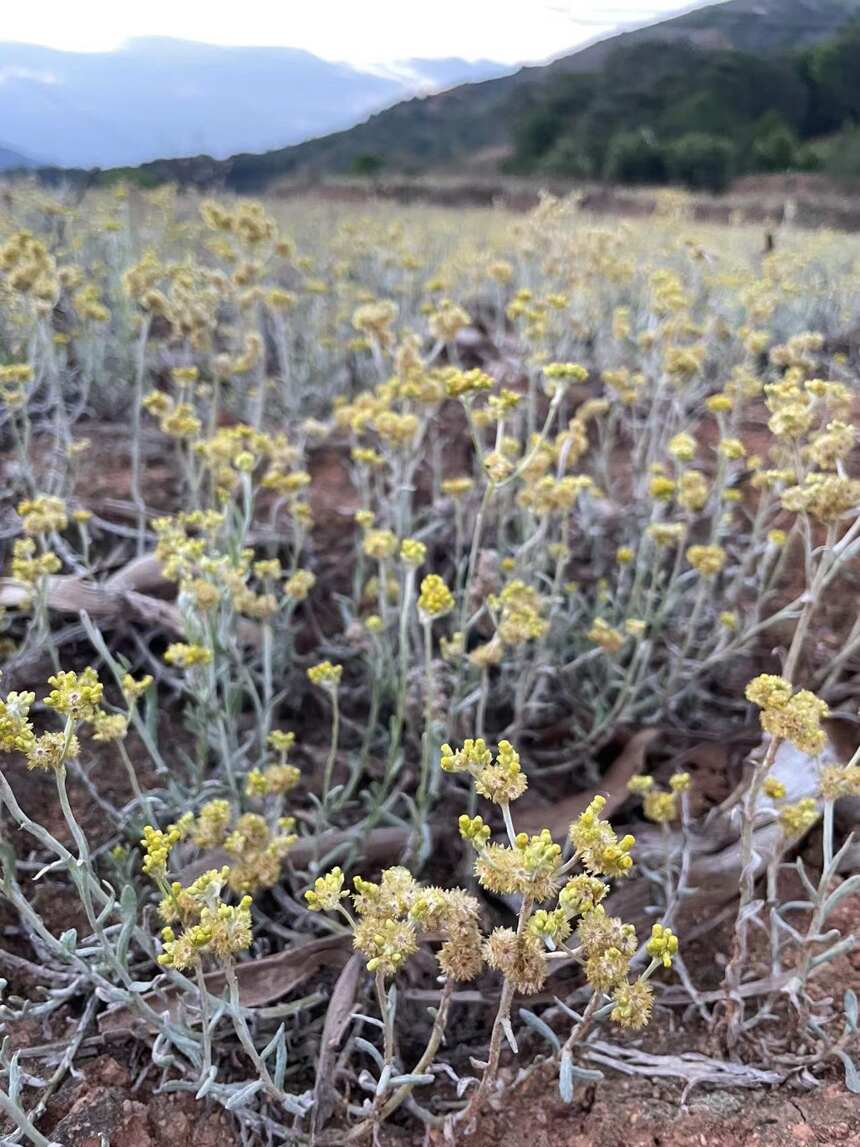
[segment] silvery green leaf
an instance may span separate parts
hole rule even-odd
[[[282,1023],[275,1034],[266,1046],[261,1053],[261,1059],[265,1062],[271,1054],[283,1040],[285,1031],[285,1027]]]
[[[532,1011],[524,1008],[519,1008],[519,1017],[530,1027],[544,1038],[553,1048],[557,1054],[561,1052],[561,1045],[559,1040],[555,1033],[544,1020]]]
[[[855,992],[850,988],[845,991],[843,1000],[843,1004],[846,1017],[848,1024],[852,1031],[856,1032],[858,1029],[858,1000]]]
[[[569,1104],[573,1102],[573,1085],[572,1058],[570,1052],[566,1050],[562,1055],[559,1074],[559,1086],[560,1096],[563,1102]]]
[[[817,967],[854,948],[857,942],[854,936],[849,936],[829,948],[812,959],[811,964],[811,968]]]
[[[383,1057],[375,1046],[367,1040],[362,1037],[356,1037],[354,1041],[357,1047],[366,1052],[375,1061],[381,1072],[385,1066]]]
[[[613,1011],[616,1005],[614,1000],[610,1000],[609,1002],[596,1010],[593,1015],[593,1019],[596,1021],[603,1019]]]
[[[125,963],[131,938],[136,921],[137,913],[137,895],[132,885],[126,884],[123,889],[120,900],[120,907],[123,917],[123,921],[116,947],[117,955],[121,962]]]
[[[46,865],[35,874],[31,879],[35,882],[48,873],[56,869],[65,867],[65,861],[61,859],[58,859]]]
[[[370,1024],[384,1031],[384,1023],[375,1017],[366,1015],[362,1013],[356,1012],[352,1015],[352,1019],[357,1019]]]
[[[59,938],[60,945],[68,952],[74,952],[77,945],[77,930],[73,928],[63,932]]]
[[[458,1098],[462,1098],[465,1092],[470,1085],[479,1083],[476,1077],[470,1076],[464,1076],[459,1079],[456,1090]]]
[[[136,916],[138,900],[136,890],[132,884],[125,884],[120,897],[120,908],[123,915],[126,919],[130,917],[134,918]]]
[[[584,1081],[597,1082],[605,1078],[604,1073],[596,1069],[588,1069],[572,1064],[571,1069],[573,1076]]]
[[[392,1073],[392,1069],[391,1064],[385,1064],[382,1070],[376,1086],[376,1096],[382,1095],[388,1088]]]
[[[823,912],[825,919],[844,896],[860,889],[860,874],[855,874],[845,880],[830,894],[825,902]]]
[[[391,1077],[389,1081],[389,1086],[392,1087],[404,1085],[421,1086],[432,1084],[435,1080],[435,1076],[431,1074],[419,1074],[411,1073]]]
[[[282,1088],[287,1064],[287,1050],[285,1037],[279,1041],[276,1051],[275,1067],[273,1074],[273,1080],[277,1088]]]
[[[813,902],[806,900],[793,900],[779,904],[779,912],[785,912],[795,910],[803,911],[810,910],[814,907]]]
[[[235,1091],[226,1102],[225,1107],[229,1110],[233,1110],[244,1105],[258,1091],[263,1087],[263,1080],[254,1080]]]
[[[173,1026],[170,1032],[170,1038],[172,1043],[184,1054],[193,1061],[199,1059],[200,1051],[200,1046],[197,1040],[187,1036],[178,1028]]]
[[[9,1062],[8,1071],[8,1089],[9,1095],[13,1102],[16,1103],[20,1092],[21,1084],[21,1076],[19,1064],[19,1052],[16,1051]]]
[[[359,1074],[358,1079],[359,1086],[371,1093],[376,1094],[377,1084],[377,1080],[368,1069],[362,1069]]]
[[[774,913],[774,919],[780,929],[786,932],[796,941],[802,943],[804,939],[804,936],[784,920],[781,915]],[[788,909],[788,905],[781,905],[780,910]]]
[[[845,1084],[849,1091],[855,1094],[860,1094],[860,1073],[851,1058],[843,1051],[837,1050],[834,1052],[843,1063],[845,1075]]]
[[[555,1003],[571,1018],[578,1022],[580,1022],[582,1018],[581,1014],[577,1012],[558,997],[554,997]]]
[[[518,1046],[510,1023],[510,1019],[506,1016],[502,1018],[502,1026],[506,1039],[514,1054],[518,1054]]]
[[[217,1072],[217,1067],[213,1064],[209,1069],[203,1083],[195,1094],[195,1099],[202,1099],[208,1094],[214,1084]]]

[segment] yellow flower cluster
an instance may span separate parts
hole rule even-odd
[[[454,596],[440,575],[431,574],[422,579],[417,604],[422,619],[428,622],[442,617],[451,612],[455,604]]]
[[[88,666],[79,674],[73,671],[60,672],[48,678],[48,682],[53,688],[44,701],[45,705],[63,715],[79,721],[89,721],[95,717],[103,695],[103,687],[94,668]]]
[[[532,640],[541,638],[548,631],[549,623],[542,615],[545,609],[545,603],[538,591],[520,580],[515,580],[508,583],[499,594],[488,597],[488,606],[498,618],[496,626],[498,636],[504,645],[514,647],[523,645]]]
[[[249,895],[243,896],[237,905],[229,905],[220,898],[225,874],[212,869],[187,889],[174,885],[168,899],[181,904],[180,917],[182,929],[178,935],[169,924],[162,931],[163,950],[157,959],[161,965],[181,970],[196,965],[207,955],[222,963],[228,962],[237,954],[248,949],[252,941],[251,900]]]
[[[506,804],[520,797],[527,787],[527,779],[521,768],[519,754],[507,740],[500,741],[495,759],[483,739],[466,739],[461,749],[455,750],[448,744],[442,744],[440,762],[442,769],[448,772],[469,772],[474,779],[476,792],[497,804]]]
[[[803,511],[823,522],[828,523],[836,521],[849,511],[860,505],[860,480],[822,472],[814,472],[806,475],[801,485],[795,485],[785,490],[782,495],[782,505],[787,510],[797,512]]]
[[[295,823],[291,816],[278,819],[277,832],[271,828],[265,817],[255,813],[246,813],[234,818],[229,802],[218,798],[204,804],[196,817],[189,817],[183,828],[199,848],[208,849],[224,848],[232,861],[226,868],[225,880],[233,891],[240,893],[253,893],[276,884],[279,878],[283,860],[298,838],[293,831]],[[266,785],[265,792],[275,791]]]
[[[624,634],[608,624],[605,619],[598,617],[593,622],[587,633],[587,637],[607,653],[612,654],[618,652],[624,644],[626,639]]]
[[[166,663],[184,669],[190,669],[211,664],[213,657],[212,650],[198,644],[178,643],[172,643],[165,652],[164,659]]]
[[[311,683],[329,692],[333,692],[338,689],[342,676],[343,666],[334,664],[330,661],[325,660],[307,669],[307,676]]]
[[[41,495],[35,498],[23,500],[17,505],[17,512],[21,518],[24,533],[29,536],[35,536],[65,529],[68,523],[68,517],[65,503],[60,497]]]
[[[394,976],[416,951],[421,940],[430,934],[443,936],[443,942],[437,954],[440,970],[445,976],[462,981],[473,979],[482,968],[482,937],[479,926],[479,906],[475,899],[459,889],[448,890],[420,885],[404,867],[384,869],[379,884],[355,876],[352,900],[358,920],[352,921],[354,947],[366,957],[368,970],[385,977]],[[344,877],[341,869],[335,868],[315,881],[304,897],[312,911],[344,911],[342,902],[348,895],[343,889]]]
[[[783,678],[772,675],[761,675],[750,682],[746,688],[746,698],[761,709],[760,718],[763,729],[773,737],[788,740],[802,751],[814,756],[822,752],[827,742],[826,734],[821,725],[821,720],[829,714],[828,706],[808,690],[793,691],[792,684]]]
[[[601,819],[600,814],[606,803],[605,798],[599,795],[593,798],[589,805],[571,826],[569,836],[577,857],[590,874],[614,877],[628,875],[633,865],[633,859],[630,854],[636,838],[629,834],[619,839],[609,823]]]
[[[720,545],[693,545],[687,549],[686,556],[691,567],[704,577],[713,579],[723,568],[727,558],[726,551]]]

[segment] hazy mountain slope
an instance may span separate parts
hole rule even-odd
[[[462,60],[404,61],[380,75],[323,60],[305,51],[287,48],[224,47],[158,38],[136,39],[117,51],[96,53],[63,52],[27,44],[0,44],[0,124],[8,147],[62,166],[121,166],[156,158],[205,152],[221,158],[241,150],[263,150],[346,126],[408,93],[438,88],[460,80],[503,72],[505,67],[484,60],[474,64]]]
[[[236,187],[249,188],[282,174],[349,171],[358,158],[369,155],[383,157],[389,167],[413,170],[449,165],[472,158],[477,151],[503,146],[510,142],[511,119],[536,90],[569,73],[592,73],[600,71],[614,52],[654,41],[691,45],[704,49],[734,49],[756,55],[769,55],[815,43],[834,34],[860,13],[860,0],[728,0],[601,41],[541,67],[524,68],[512,75],[474,84],[462,85],[434,95],[407,100],[376,115],[352,129],[258,156],[241,154],[231,159],[229,179]]]
[[[36,162],[23,154],[0,145],[0,171],[6,171],[27,168],[32,168],[37,166]]]

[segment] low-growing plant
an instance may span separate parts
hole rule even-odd
[[[710,231],[690,223],[683,195],[664,194],[651,225],[604,224],[549,196],[526,217],[420,212],[369,213],[118,189],[74,208],[24,183],[11,190],[0,236],[0,384],[7,575],[0,584],[6,691],[0,703],[0,866],[10,916],[2,1013],[9,1033],[0,1051],[0,1105],[8,1142],[48,1143],[49,1105],[96,1031],[128,1031],[150,1090],[185,1092],[233,1111],[244,1144],[377,1139],[384,1120],[415,1121],[456,1140],[526,1074],[555,1072],[562,1099],[624,1061],[636,1032],[680,1006],[687,1050],[721,1043],[708,1071],[742,1083],[815,1080],[835,1058],[856,1090],[857,997],[823,993],[820,979],[857,941],[831,928],[835,909],[859,887],[836,812],[860,793],[858,754],[837,752],[827,719],[856,711],[860,625],[840,605],[853,592],[860,531],[853,366],[836,339],[855,303],[853,239],[785,231],[768,257],[743,225]],[[684,749],[702,733],[727,741],[741,729],[748,748],[722,804],[707,811]],[[620,731],[662,731],[664,742],[619,781],[605,770]],[[57,926],[45,900],[73,891],[75,926]],[[17,1046],[19,1020],[38,1020],[51,1042]],[[695,942],[721,923],[722,964]],[[99,486],[97,452],[120,459],[107,489]],[[71,1007],[80,1020],[66,1049],[56,1052]],[[820,857],[801,842],[820,823]],[[635,837],[606,818],[638,819]],[[693,1085],[679,1056],[663,1062]],[[709,840],[723,847],[717,875]]]

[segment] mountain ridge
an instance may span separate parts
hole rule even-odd
[[[524,67],[511,75],[457,86],[429,97],[416,96],[373,115],[353,128],[256,156],[244,152],[230,158],[228,177],[237,188],[251,187],[256,182],[280,175],[346,173],[362,155],[374,155],[419,171],[422,159],[442,166],[478,149],[493,149],[510,142],[507,120],[512,95],[561,75],[599,71],[613,54],[634,44],[679,42],[702,49],[760,53],[765,56],[815,43],[832,35],[860,14],[860,0],[728,0],[687,10],[666,19],[605,37],[543,65]],[[404,139],[406,124],[412,129],[409,142],[398,154],[390,139]]]
[[[503,73],[506,66],[485,60],[411,60],[391,62],[401,70],[386,74],[326,60],[298,48],[214,45],[165,37],[142,37],[105,52],[72,52],[15,42],[0,43],[0,114],[6,147],[61,167],[109,167],[139,164],[154,159],[207,151],[220,159],[242,150],[261,151],[341,128],[416,91],[444,87],[459,80]]]

